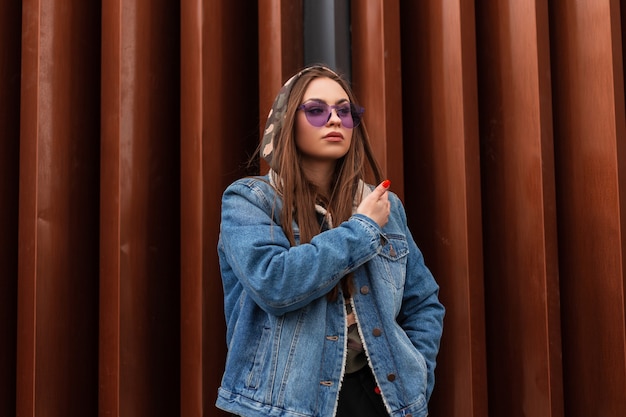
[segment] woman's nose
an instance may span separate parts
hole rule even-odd
[[[328,123],[332,122],[334,124],[341,124],[341,119],[338,115],[337,111],[335,108],[331,108],[330,111]]]

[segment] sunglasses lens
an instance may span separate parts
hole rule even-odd
[[[327,105],[319,103],[312,103],[301,106],[309,123],[316,127],[321,127],[325,125],[329,119],[330,114],[330,110]]]
[[[335,108],[338,116],[341,120],[343,125],[348,128],[353,128],[355,125],[352,114],[352,109],[350,105],[342,105]]]

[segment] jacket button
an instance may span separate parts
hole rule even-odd
[[[382,335],[382,330],[379,328],[374,328],[372,332],[372,334],[376,337],[378,337]]]
[[[369,293],[369,287],[367,285],[363,285],[365,286],[362,286],[360,290],[361,294],[366,295]]]
[[[392,373],[389,373],[387,377],[388,381],[392,382],[395,381],[396,377],[396,375]]]

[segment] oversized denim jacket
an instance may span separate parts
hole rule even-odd
[[[347,273],[354,272],[355,291],[352,301],[364,347],[387,410],[392,417],[427,416],[427,404],[434,386],[434,371],[442,330],[444,308],[438,299],[438,287],[408,229],[404,209],[398,197],[390,192],[391,212],[387,225],[382,229],[370,218],[357,214],[341,224],[314,237],[310,243],[292,246],[280,227],[281,200],[267,177],[241,179],[229,186],[223,195],[221,227],[218,249],[224,291],[228,354],[216,406],[244,417],[331,417],[335,415],[346,357],[347,321],[342,295],[332,302],[325,296]]]

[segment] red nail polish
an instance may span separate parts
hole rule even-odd
[[[381,391],[379,387],[377,385],[374,389],[374,391],[375,393],[380,395],[381,393]]]
[[[387,179],[382,182],[382,186],[385,188],[389,188],[389,187],[391,183],[391,181]]]

